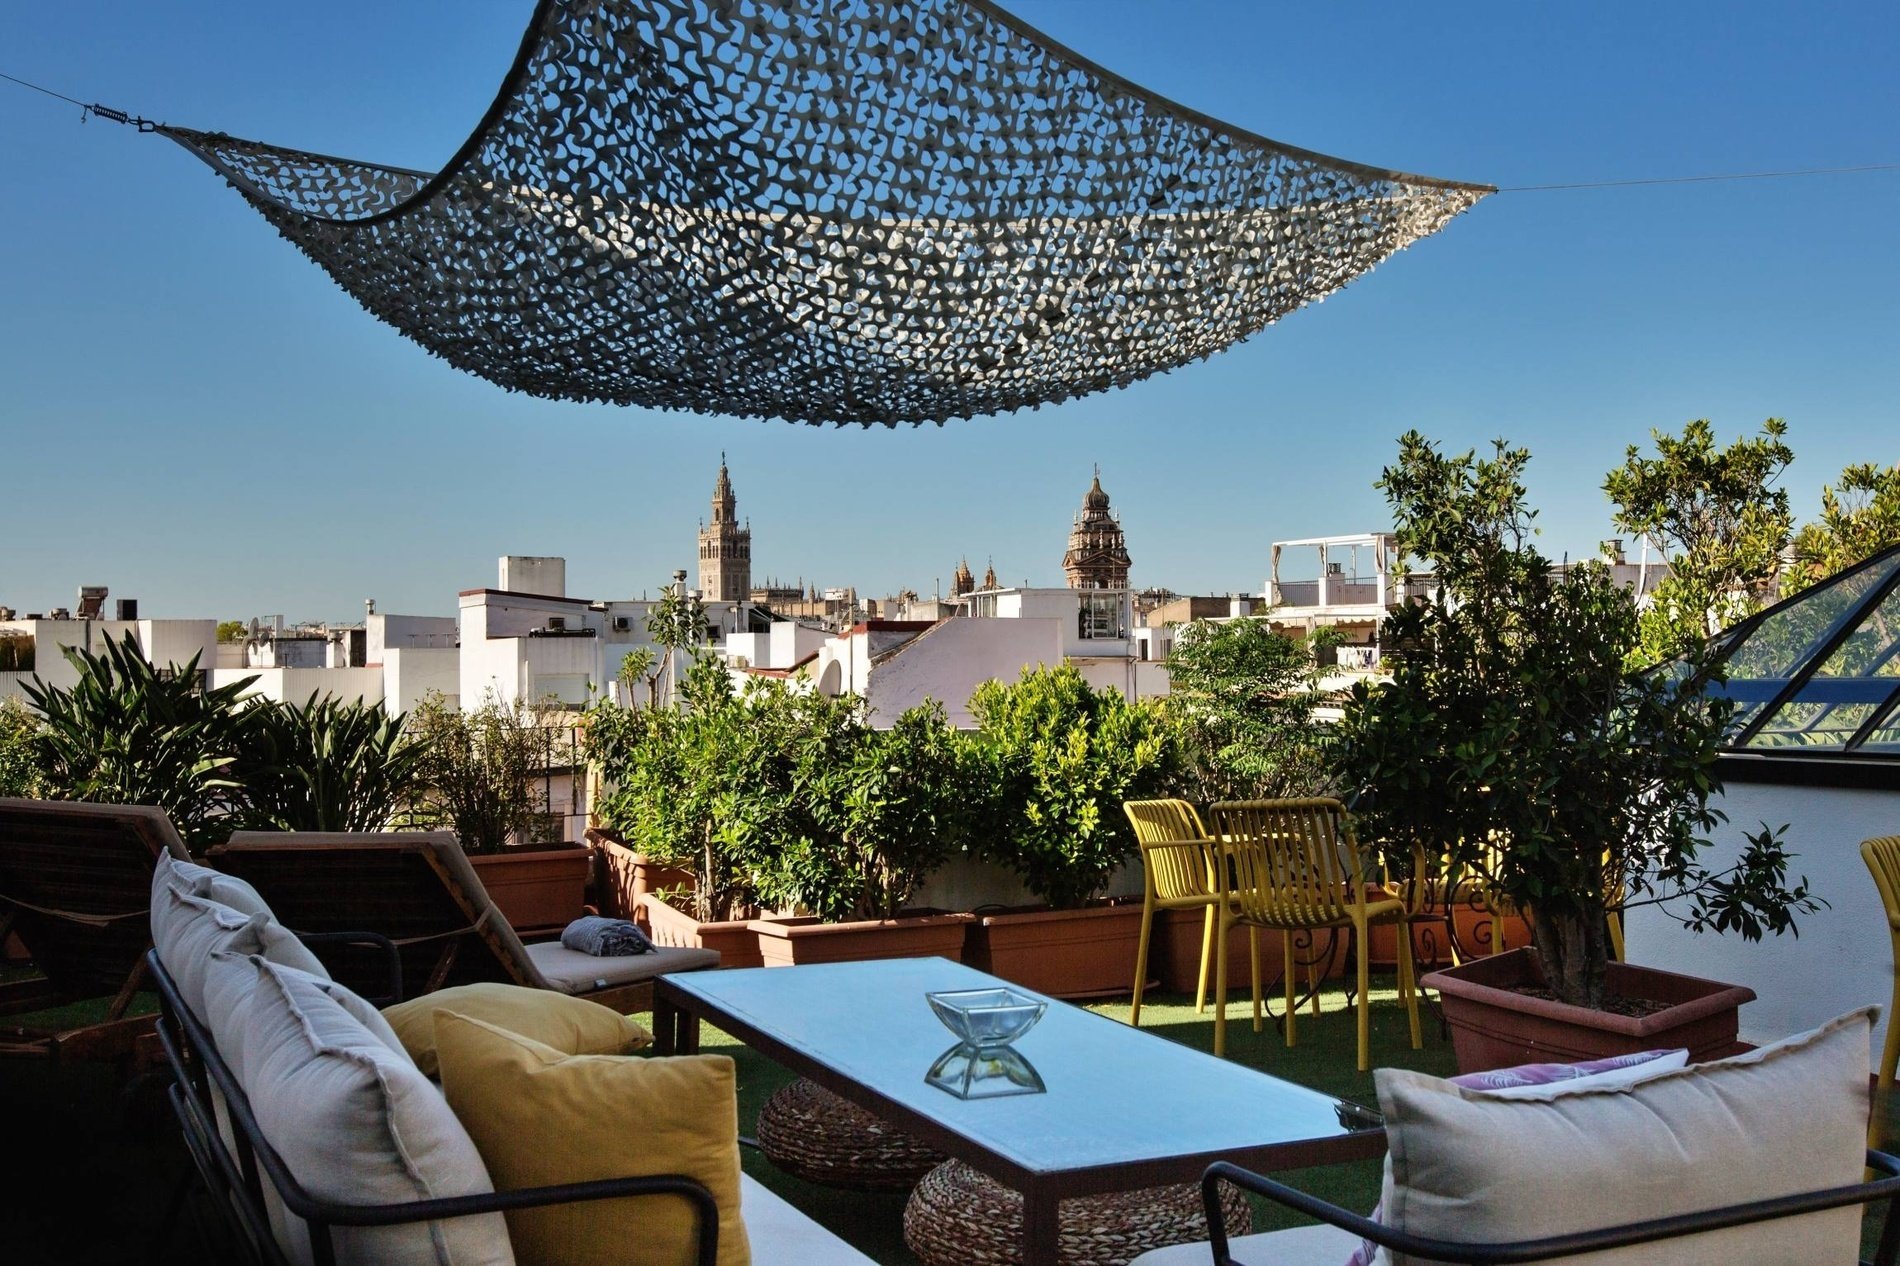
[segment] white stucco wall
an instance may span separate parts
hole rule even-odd
[[[20,684],[37,676],[50,687],[69,688],[78,681],[78,674],[61,651],[65,645],[99,652],[107,640],[121,640],[127,632],[133,634],[147,659],[162,667],[181,667],[198,655],[200,672],[209,670],[217,663],[216,622],[212,620],[41,620],[0,621],[0,629],[28,635],[34,640],[34,671],[26,673],[0,673],[0,697],[21,693]]]
[[[378,613],[368,616],[366,621],[365,662],[370,665],[386,663],[388,652],[397,649],[454,649],[459,636],[458,620],[451,616],[420,616]]]
[[[393,714],[412,712],[432,690],[443,695],[452,707],[458,702],[460,687],[460,652],[452,648],[405,646],[385,647],[381,669],[383,676],[383,698],[385,709]]]
[[[1732,934],[1690,934],[1654,908],[1632,910],[1626,922],[1627,957],[1644,965],[1746,985],[1759,996],[1740,1011],[1741,1038],[1758,1043],[1807,1029],[1850,1009],[1875,1002],[1885,1009],[1892,994],[1893,966],[1884,908],[1857,850],[1865,838],[1900,833],[1900,791],[1781,786],[1730,781],[1720,805],[1729,817],[1708,857],[1712,868],[1734,861],[1746,832],[1786,823],[1791,877],[1806,875],[1814,894],[1828,901],[1831,907],[1797,919],[1799,932],[1751,944]],[[1884,1014],[1873,1038],[1876,1052],[1884,1038]]]
[[[256,679],[245,694],[302,705],[313,696],[329,695],[345,702],[380,704],[383,700],[383,671],[379,668],[318,668],[215,669],[212,674],[213,686],[223,686],[251,678]]]
[[[873,724],[890,725],[902,712],[929,697],[943,704],[952,726],[969,727],[975,724],[966,706],[977,685],[992,678],[1013,682],[1026,666],[1061,664],[1061,620],[1032,618],[958,619],[937,623],[869,670],[867,686],[863,690]]]

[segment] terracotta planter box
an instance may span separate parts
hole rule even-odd
[[[750,925],[757,938],[758,949],[765,966],[788,966],[811,963],[939,956],[962,962],[967,929],[975,917],[966,913],[919,912],[885,920],[826,923],[811,917],[757,919]]]
[[[1191,910],[1157,910],[1150,947],[1149,973],[1165,989],[1193,994],[1197,985],[1203,941],[1203,912]],[[1230,928],[1228,945],[1230,989],[1247,989],[1250,980],[1249,939],[1245,926]],[[1281,972],[1282,954],[1278,932],[1266,929],[1259,930],[1263,980],[1271,983]],[[1216,968],[1215,960],[1210,958],[1208,966],[1208,993],[1212,997]],[[1337,973],[1344,956],[1338,956],[1332,968]],[[1132,984],[1133,962],[1129,963],[1129,981],[1122,988]],[[1310,957],[1310,951],[1299,949],[1300,958]],[[1320,944],[1326,943],[1322,932]]]
[[[701,923],[649,893],[640,899],[652,939],[661,946],[715,949],[721,956],[721,966],[726,968],[763,966],[758,934],[753,930],[751,919]]]
[[[1609,963],[1609,987],[1612,992],[1671,1004],[1665,1010],[1642,1018],[1625,1017],[1511,992],[1513,986],[1544,984],[1536,953],[1522,948],[1423,976],[1421,986],[1439,992],[1461,1072],[1473,1072],[1531,1062],[1573,1062],[1660,1048],[1687,1047],[1691,1062],[1726,1056],[1737,1047],[1738,1007],[1756,997],[1752,989],[1623,963]]]
[[[692,871],[647,861],[645,856],[616,841],[597,837],[593,845],[599,862],[600,908],[602,914],[633,920],[651,932],[642,899],[647,895],[665,890],[693,889],[695,882]]]
[[[969,925],[965,961],[989,973],[1053,997],[1068,998],[1103,996],[1131,992],[1140,930],[1141,902],[1136,902],[1063,911],[1041,910],[982,915]]]
[[[1460,905],[1452,912],[1460,952],[1468,959],[1492,953],[1491,915],[1487,912]],[[1444,926],[1437,923],[1419,923],[1413,927],[1415,964],[1421,972],[1432,967],[1451,966],[1452,960]],[[1396,966],[1396,925],[1387,924],[1373,926],[1369,931],[1372,946],[1371,961],[1374,966],[1390,969]],[[1506,947],[1523,947],[1530,944],[1531,934],[1527,923],[1518,915],[1507,915],[1503,921]]]
[[[591,852],[586,846],[570,844],[522,845],[497,854],[472,855],[469,859],[485,889],[514,929],[524,937],[557,934],[570,923],[585,914],[586,888],[591,866]]]

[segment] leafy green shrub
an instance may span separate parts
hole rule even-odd
[[[1093,690],[1074,667],[1026,667],[1017,683],[986,682],[973,693],[970,706],[978,722],[977,751],[985,766],[982,776],[996,792],[987,855],[1016,871],[1033,892],[1055,908],[1075,908],[1101,894],[1112,874],[1135,854],[1136,842],[1120,806],[1125,800],[1149,797],[1165,786],[1177,759],[1171,731],[1157,705],[1128,702],[1117,690]]]
[[[202,685],[197,656],[179,669],[158,669],[146,660],[134,636],[128,632],[121,641],[106,640],[100,653],[64,648],[81,679],[69,689],[47,686],[37,677],[24,688],[43,723],[34,739],[43,793],[56,798],[156,806],[165,810],[187,844],[199,850],[229,835],[232,811],[242,804],[242,788],[229,771],[238,754],[244,724],[239,715],[239,699],[255,678],[211,689]]]
[[[677,708],[629,709],[602,700],[589,709],[583,748],[609,784],[594,805],[598,820],[652,860],[693,870],[696,889],[684,903],[701,922],[748,917],[757,910],[777,850],[795,833],[790,761],[786,749],[786,693],[778,682],[754,679],[741,691],[716,657],[696,655],[680,687]]]
[[[533,839],[548,810],[546,795],[534,783],[546,767],[552,743],[541,708],[521,700],[502,703],[492,698],[474,710],[457,709],[438,694],[430,693],[409,720],[410,741],[420,748],[413,772],[422,784],[412,822],[417,825],[438,824],[453,831],[468,854],[499,853],[512,840]]]
[[[808,732],[822,741],[798,743],[792,778],[807,832],[788,842],[775,867],[779,894],[828,920],[893,918],[898,914],[924,881],[970,841],[981,818],[984,787],[971,742],[950,726],[942,706],[930,700],[903,713],[888,730],[873,729],[864,723],[861,705],[854,699],[834,713],[842,723]]]
[[[380,706],[313,695],[302,705],[257,701],[243,712],[244,738],[231,775],[243,785],[246,800],[238,815],[252,829],[294,831],[361,832],[382,830],[419,792],[422,766],[429,754],[427,740],[405,736],[405,717],[388,715]]]
[[[40,723],[33,713],[17,700],[9,698],[0,702],[0,797],[31,797],[39,794],[39,756],[37,745]]]
[[[1333,782],[1323,754],[1322,731],[1312,712],[1318,697],[1319,670],[1312,644],[1276,633],[1264,618],[1222,621],[1196,620],[1178,627],[1168,665],[1171,687],[1164,705],[1180,736],[1181,763],[1178,786],[1183,797],[1198,802],[1328,794]]]

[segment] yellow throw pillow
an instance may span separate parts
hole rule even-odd
[[[627,1176],[683,1174],[707,1186],[718,1204],[718,1266],[749,1266],[749,1248],[741,1215],[735,1068],[725,1056],[643,1057],[567,1054],[478,1019],[439,1010],[434,1021],[442,1087],[450,1106],[471,1135],[499,1191]],[[529,1266],[689,1266],[697,1243],[691,1206],[675,1195],[657,1195],[511,1211],[506,1216],[517,1263]]]
[[[383,1013],[413,1060],[426,1076],[439,1076],[433,1016],[442,1009],[480,1020],[551,1047],[562,1054],[627,1054],[651,1044],[651,1034],[637,1022],[593,1001],[546,990],[496,983],[479,983],[444,989],[386,1008]]]

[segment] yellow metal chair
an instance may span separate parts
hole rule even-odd
[[[1356,937],[1358,1069],[1370,1069],[1368,927],[1375,923],[1397,923],[1398,993],[1408,1012],[1413,1049],[1422,1046],[1410,937],[1404,934],[1405,902],[1397,896],[1367,889],[1357,843],[1340,802],[1329,798],[1226,802],[1210,810],[1222,864],[1215,869],[1225,885],[1216,934],[1215,1054],[1224,1056],[1228,929],[1237,924],[1282,931],[1286,1009],[1286,1045],[1295,1046],[1297,999],[1291,935],[1292,931],[1351,928]],[[1258,986],[1254,995],[1254,1031],[1263,1028]]]
[[[1861,855],[1879,892],[1888,921],[1892,953],[1896,967],[1900,967],[1900,836],[1870,838],[1860,845]],[[1896,975],[1894,990],[1887,1016],[1888,1026],[1876,1083],[1875,1110],[1870,1123],[1868,1146],[1878,1148],[1882,1140],[1886,1097],[1892,1090],[1900,1057],[1900,975]]]
[[[1147,969],[1154,916],[1157,910],[1198,909],[1204,910],[1202,948],[1196,996],[1196,1011],[1204,1008],[1219,893],[1214,881],[1212,846],[1199,816],[1192,805],[1185,800],[1169,799],[1126,802],[1123,807],[1140,844],[1144,875],[1144,899],[1130,1023],[1138,1026]]]

